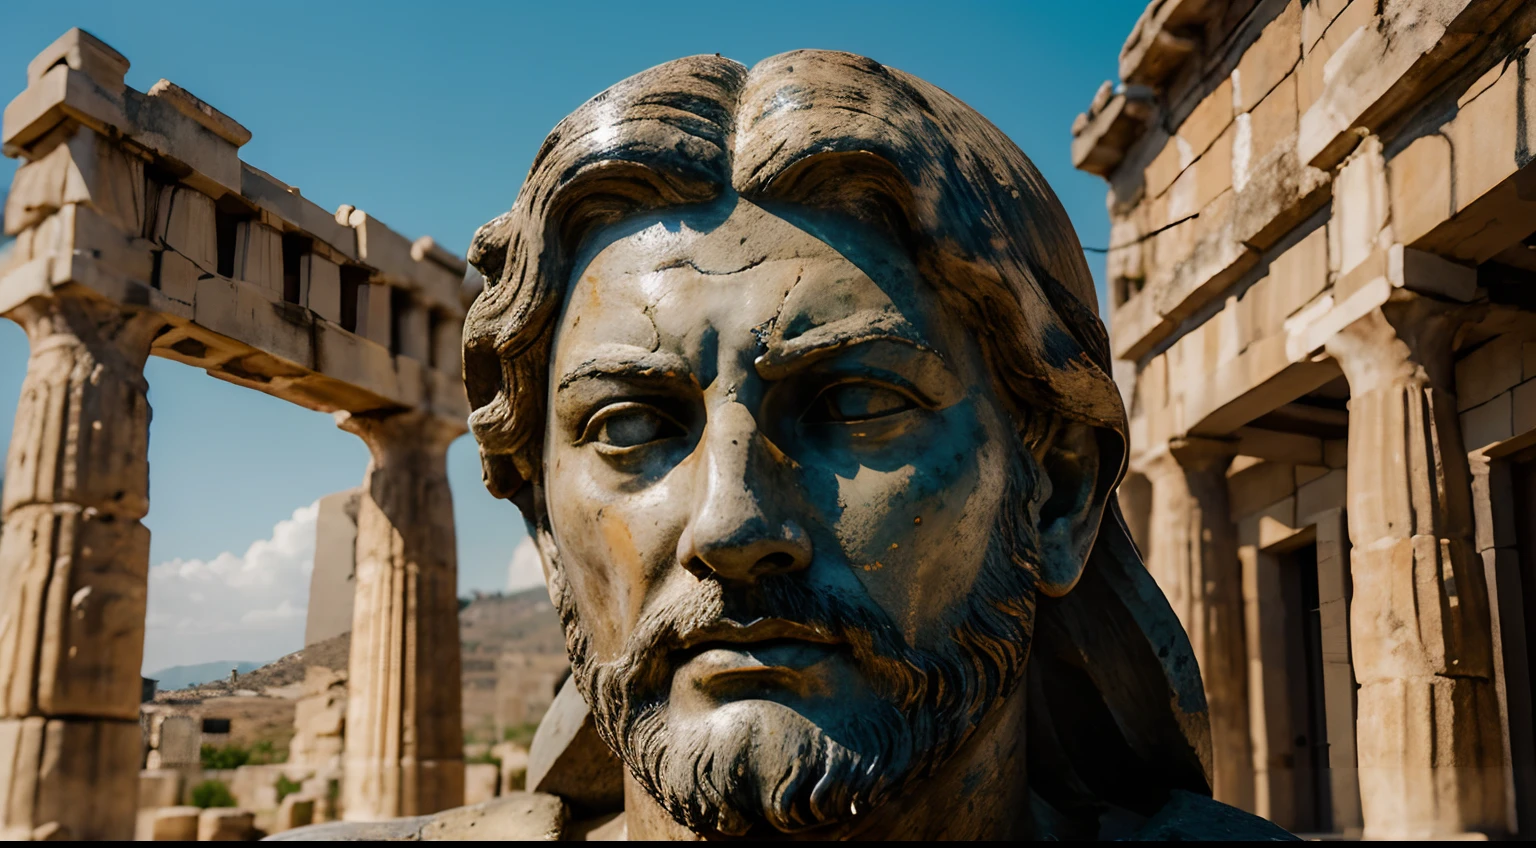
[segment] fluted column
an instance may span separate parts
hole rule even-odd
[[[1236,452],[1232,442],[1189,436],[1172,440],[1165,450],[1146,464],[1145,472],[1152,484],[1147,566],[1186,629],[1202,673],[1212,730],[1214,779],[1212,788],[1215,799],[1249,810],[1254,806],[1254,787],[1243,598],[1235,529],[1229,515],[1226,470]]]
[[[358,516],[355,600],[349,670],[349,692],[345,738],[343,800],[347,820],[361,821],[427,814],[463,804],[463,779],[460,653],[453,512],[446,467],[446,449],[465,427],[420,411],[381,415],[341,415],[340,426],[366,440],[371,454]]]
[[[140,521],[148,510],[148,433],[150,414],[143,368],[161,318],[127,312],[83,293],[33,298],[7,315],[28,333],[30,354],[7,458],[0,541],[0,838],[133,839],[140,751],[138,715],[150,534]]]
[[[1493,675],[1491,625],[1483,566],[1474,546],[1470,475],[1457,417],[1451,341],[1460,321],[1455,313],[1425,298],[1400,291],[1386,304],[1347,327],[1326,346],[1342,366],[1350,386],[1347,488],[1353,586],[1350,620],[1354,670],[1358,683],[1358,751],[1361,798],[1366,838],[1431,838],[1502,829],[1502,744]]]

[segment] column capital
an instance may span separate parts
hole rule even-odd
[[[1325,351],[1337,360],[1345,373],[1353,394],[1359,394],[1403,380],[1424,380],[1435,388],[1450,390],[1454,383],[1453,346],[1457,332],[1468,322],[1476,320],[1485,310],[1483,306],[1449,302],[1402,290],[1394,290],[1388,299],[1333,335],[1325,344]]]
[[[421,410],[391,410],[365,413],[338,412],[333,415],[338,427],[363,439],[375,456],[380,458],[401,451],[421,452],[428,455],[444,454],[452,442],[468,430],[466,423]]]
[[[1134,470],[1151,478],[1164,473],[1170,473],[1177,469],[1183,473],[1213,470],[1223,470],[1238,453],[1238,442],[1234,439],[1187,435],[1171,438],[1166,442],[1140,454],[1136,460]]]
[[[1169,441],[1169,452],[1186,471],[1197,471],[1217,469],[1224,469],[1238,453],[1238,442],[1234,439],[1225,439],[1190,435],[1174,438]]]
[[[142,373],[151,351],[154,338],[168,322],[158,313],[129,309],[110,302],[80,287],[65,287],[53,290],[51,296],[31,298],[8,312],[5,316],[20,326],[27,335],[34,357],[60,344],[83,346],[99,366],[112,370],[116,376],[143,390],[147,389]]]

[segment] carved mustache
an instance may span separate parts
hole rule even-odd
[[[755,642],[770,639],[793,639],[831,645],[845,645],[854,660],[881,694],[903,704],[920,697],[926,688],[925,665],[883,611],[863,599],[809,585],[794,575],[773,575],[748,586],[728,586],[715,579],[704,579],[695,590],[647,613],[627,640],[619,658],[609,665],[621,678],[628,693],[648,700],[659,696],[687,651],[707,642]]]

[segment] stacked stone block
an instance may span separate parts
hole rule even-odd
[[[1074,162],[1107,180],[1111,232],[1107,268],[1112,347],[1130,402],[1135,492],[1121,496],[1153,570],[1192,634],[1211,695],[1217,797],[1286,822],[1297,802],[1286,787],[1288,728],[1278,706],[1286,680],[1274,648],[1277,556],[1309,540],[1317,544],[1334,828],[1373,837],[1434,837],[1536,830],[1536,808],[1517,798],[1514,770],[1530,758],[1529,697],[1514,535],[1497,536],[1484,493],[1500,486],[1501,465],[1536,440],[1536,389],[1528,393],[1525,348],[1536,335],[1527,291],[1536,274],[1528,245],[1535,227],[1529,106],[1536,98],[1526,67],[1536,31],[1536,8],[1513,0],[1239,0],[1155,0],[1138,20],[1120,56],[1120,84],[1103,87],[1074,126]],[[1179,448],[1199,439],[1230,446],[1226,499],[1207,494],[1210,471],[1172,461]],[[1247,656],[1246,700],[1220,694],[1233,676],[1230,656]],[[1240,626],[1211,629],[1210,622],[1230,619],[1235,596],[1241,598]],[[1237,594],[1207,585],[1215,573],[1243,583]],[[1341,388],[1349,406],[1318,402]]]
[[[429,758],[443,779],[429,790],[414,782],[387,799],[358,796],[355,807],[385,817],[407,808],[427,812],[460,803],[463,764],[436,741],[459,738],[458,685],[427,686],[446,667],[417,661],[424,649],[458,656],[451,503],[446,490],[443,449],[463,428],[467,413],[456,342],[462,322],[464,263],[428,239],[408,240],[365,212],[347,206],[327,213],[294,188],[241,161],[237,152],[251,134],[234,120],[167,80],[141,93],[124,84],[128,59],[85,32],[71,29],[27,67],[27,87],[5,109],[0,141],[4,154],[22,159],[5,206],[5,230],[16,238],[0,276],[0,312],[26,329],[31,351],[5,473],[0,561],[0,749],[0,835],[23,838],[131,838],[141,738],[137,723],[148,556],[148,442],[150,415],[143,365],[152,353],[199,367],[216,376],[352,422],[372,421],[374,455],[414,457],[370,475],[374,520],[359,538],[360,549],[420,551],[448,539],[430,558],[382,556],[359,579],[358,591],[373,599],[353,625],[377,637],[353,642],[353,665],[372,669],[351,694],[364,712],[388,715],[352,762],[389,775],[416,761],[418,740],[433,740]],[[430,430],[439,449],[422,452],[413,439]],[[376,774],[357,772],[351,783],[380,786]],[[378,609],[391,620],[381,629],[366,617]],[[431,504],[392,492],[431,492]]]

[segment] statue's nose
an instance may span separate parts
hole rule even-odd
[[[813,549],[805,529],[785,512],[786,489],[772,484],[783,459],[775,458],[749,409],[737,402],[725,404],[712,416],[701,444],[703,454],[691,517],[678,542],[678,561],[699,578],[711,574],[727,580],[750,582],[767,575],[788,573],[809,567]]]

